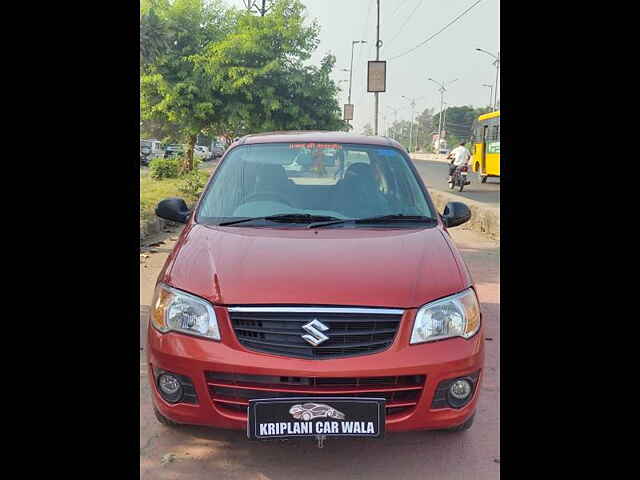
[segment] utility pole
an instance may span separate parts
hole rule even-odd
[[[444,82],[438,82],[431,78],[427,79],[435,83],[440,87],[439,90],[441,98],[439,120],[439,124],[438,143],[437,152],[439,152],[442,138],[443,122],[444,94],[446,90]],[[453,83],[458,80],[457,78],[447,83],[449,85]]]
[[[395,139],[393,140],[397,140],[397,134],[395,130],[396,127],[397,129],[397,119],[398,109],[392,108],[394,107],[387,106],[386,108],[390,109],[393,113],[394,111],[394,128],[392,129],[393,135],[390,136],[393,138]]]
[[[493,99],[493,85],[489,84],[483,84],[482,86],[490,88],[490,100],[488,106],[490,108],[491,108]]]
[[[353,62],[354,54],[354,48],[355,44],[366,43],[366,41],[364,40],[353,40],[352,42],[352,46],[351,59],[349,73],[349,83],[348,100],[347,104],[351,104],[352,81]],[[348,123],[351,124],[351,120],[347,120]],[[347,69],[343,69],[344,72]]]
[[[500,50],[497,55],[480,48],[476,48],[476,50],[485,53],[495,59],[493,63],[496,67],[496,78],[494,86],[494,93],[493,110],[496,111],[497,109],[498,85],[499,81],[500,61]]]
[[[413,134],[412,136],[413,130],[414,116],[415,100],[417,99],[411,99],[403,95],[402,98],[406,98],[404,99],[410,100],[410,104],[412,109],[411,118],[410,128],[409,139],[409,153],[411,153],[413,145],[413,140],[412,142]]]
[[[376,61],[379,61],[380,37],[380,0],[377,0],[377,23],[376,46]],[[375,92],[375,129],[374,134],[378,136],[378,120],[379,96],[379,92]]]

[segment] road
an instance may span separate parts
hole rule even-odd
[[[428,189],[432,188],[441,191],[445,191],[486,204],[491,207],[500,208],[500,178],[489,178],[485,184],[481,184],[476,176],[472,171],[470,174],[472,184],[465,187],[462,193],[455,190],[449,190],[447,183],[448,169],[448,164],[440,161],[418,160],[414,160],[414,164],[422,177]]]
[[[499,315],[500,308],[499,245],[474,232],[458,227],[450,230],[469,267],[477,286],[483,315],[486,343],[485,375],[475,422],[469,431],[458,434],[439,432],[420,432],[387,434],[383,440],[329,439],[322,450],[310,439],[271,443],[249,442],[244,432],[184,426],[174,430],[156,422],[151,405],[143,345],[140,352],[140,478],[152,480],[249,479],[253,480],[298,479],[372,479],[397,480],[431,478],[441,480],[496,480],[500,474],[499,424],[500,378],[499,354],[500,340]],[[156,278],[177,237],[176,230],[159,235],[151,240],[165,242],[141,252],[140,274],[141,338],[143,343],[147,309],[150,303]]]

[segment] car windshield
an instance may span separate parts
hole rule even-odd
[[[298,224],[328,220],[357,219],[385,216],[413,217],[413,228],[417,218],[434,219],[424,193],[408,163],[408,159],[396,148],[350,144],[288,143],[247,145],[236,147],[228,154],[203,197],[196,215],[196,222],[216,224],[245,219],[256,219],[252,221],[233,223],[237,227],[263,225],[273,226],[275,221],[263,218],[279,215],[277,226],[288,222]],[[391,222],[395,226],[402,226],[397,222]],[[282,215],[290,215],[283,220]]]

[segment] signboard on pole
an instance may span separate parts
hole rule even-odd
[[[352,104],[344,104],[344,120],[353,120],[354,105]]]
[[[386,61],[379,61],[368,61],[367,90],[369,92],[386,92]]]

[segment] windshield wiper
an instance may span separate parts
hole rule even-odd
[[[241,223],[259,220],[263,220],[287,223],[303,223],[317,221],[324,221],[339,220],[337,217],[320,215],[303,214],[293,213],[287,213],[285,214],[281,214],[259,217],[252,217],[219,223],[218,226],[226,226]]]
[[[392,214],[390,215],[386,215],[362,218],[354,219],[348,219],[314,223],[310,224],[307,228],[314,228],[332,225],[348,223],[360,224],[369,223],[384,223],[396,221],[407,222],[434,223],[437,221],[430,217],[423,216],[396,214]]]

